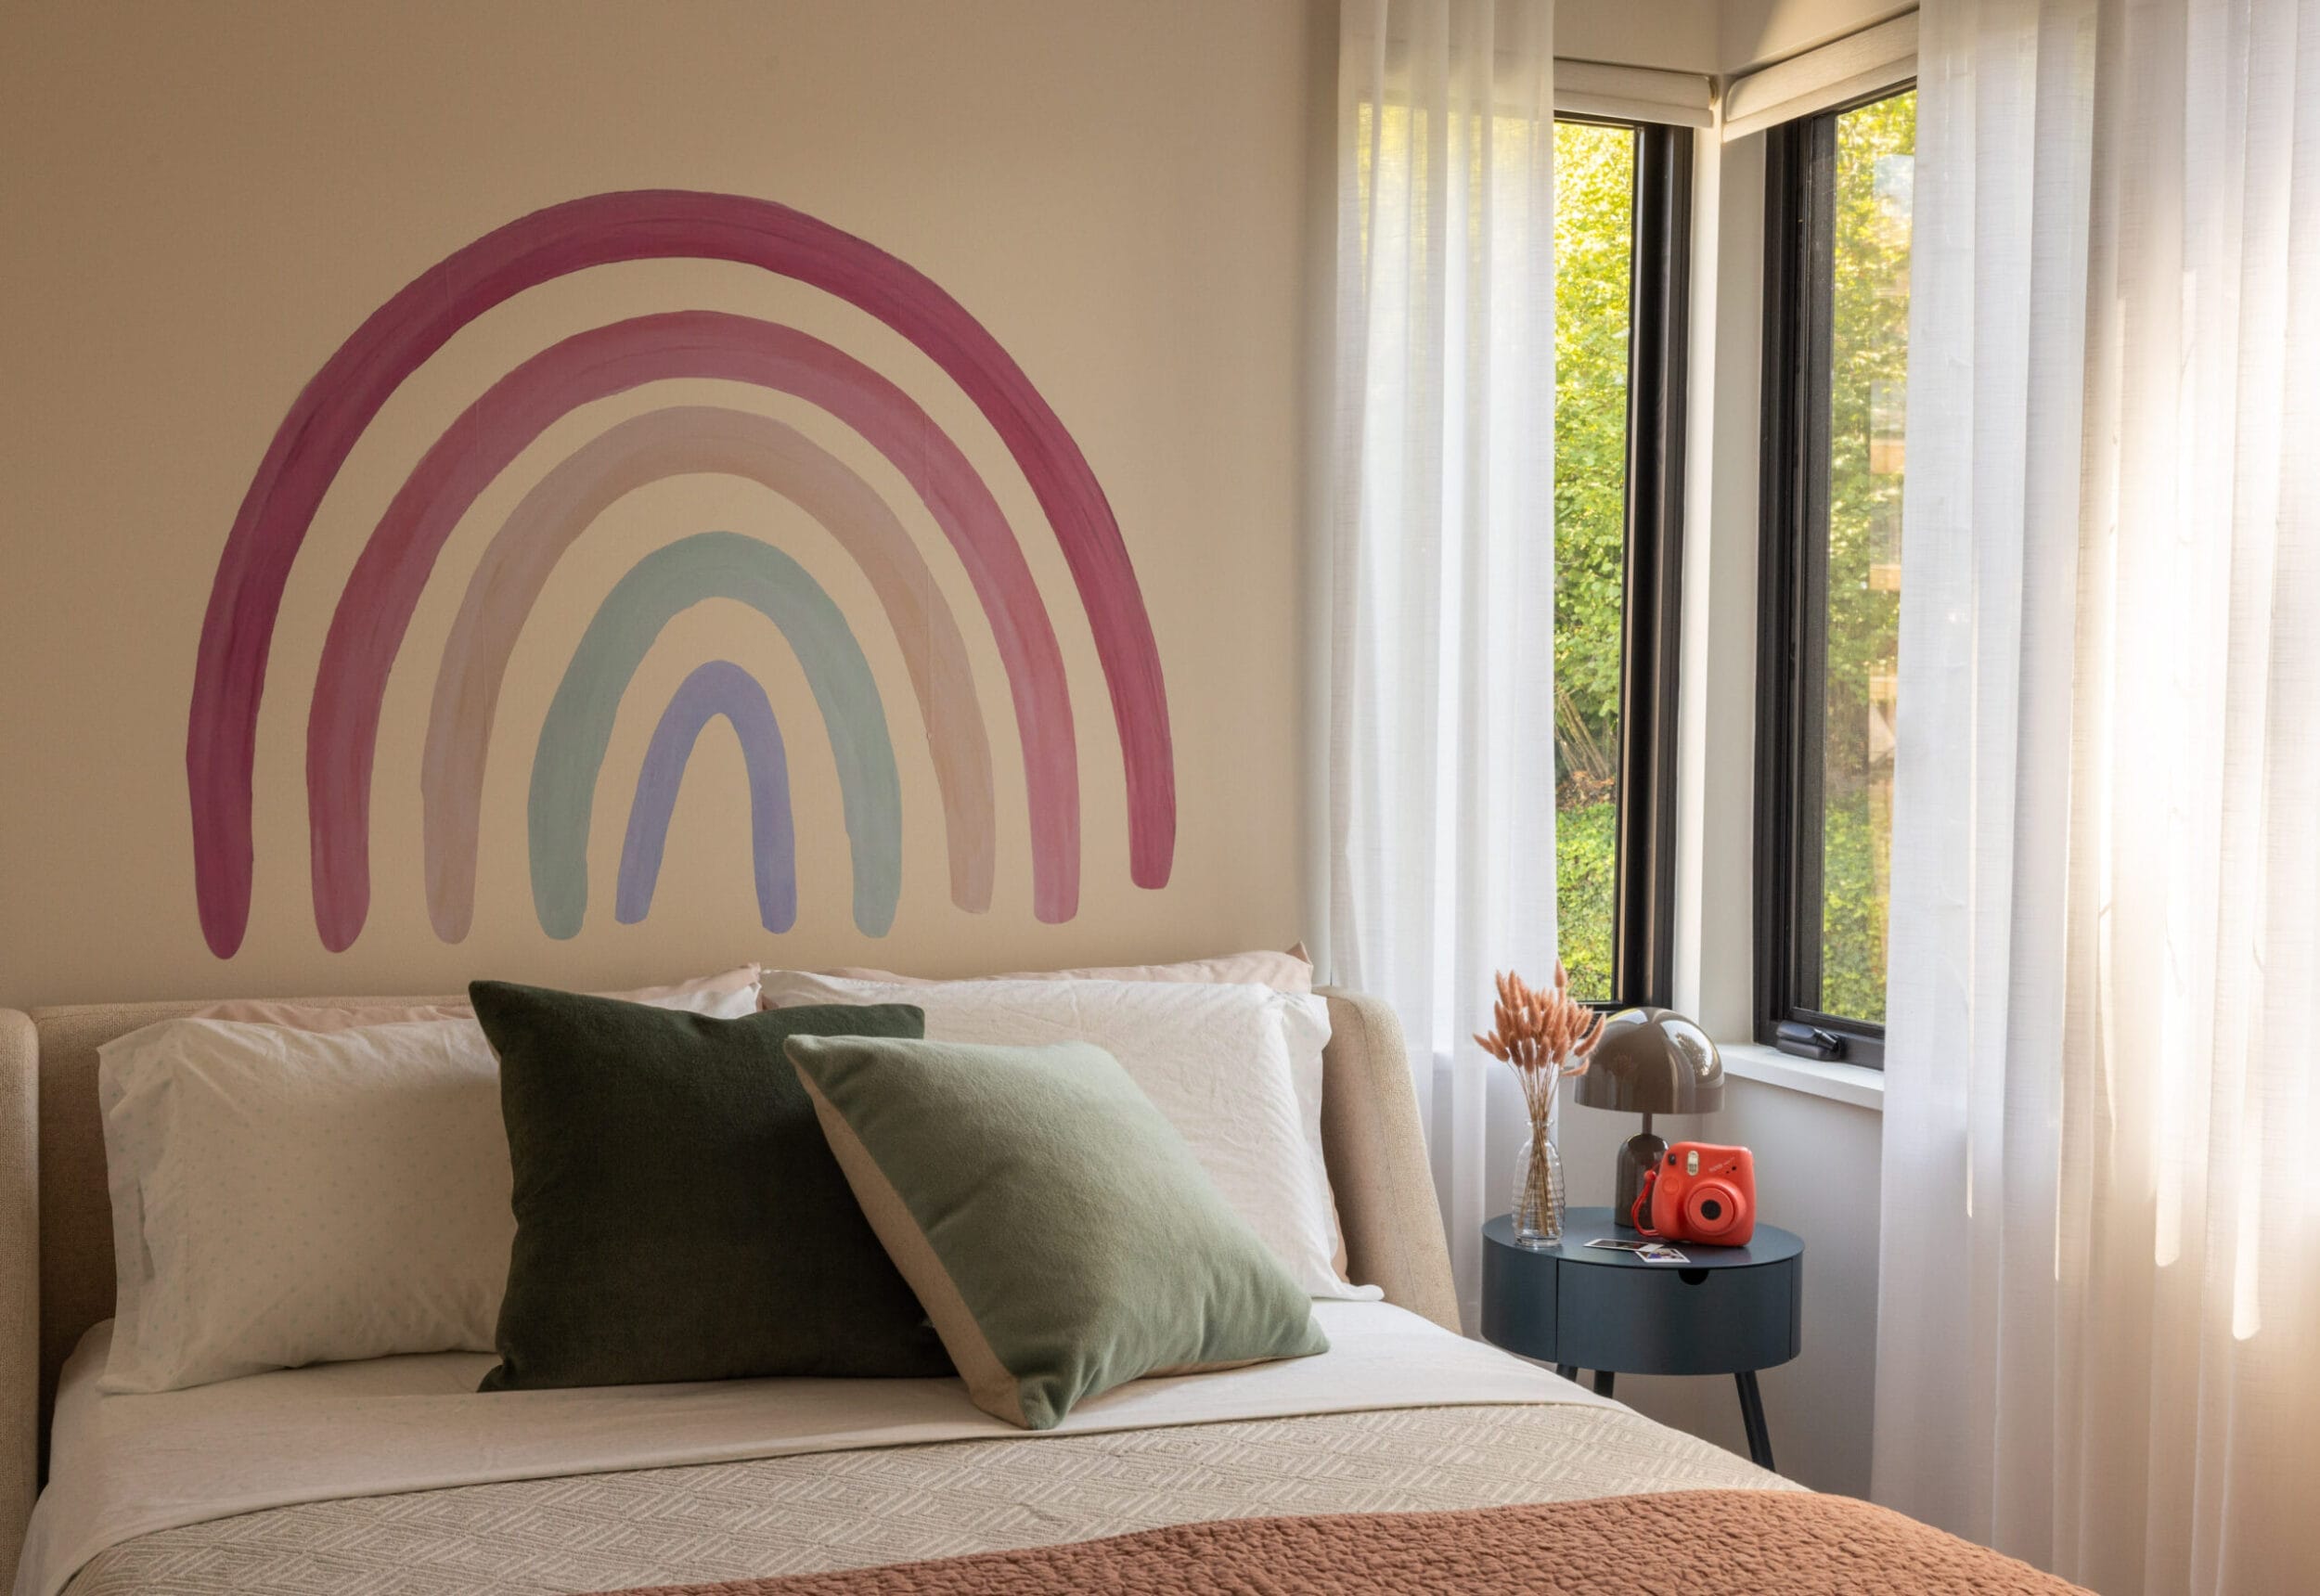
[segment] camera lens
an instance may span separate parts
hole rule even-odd
[[[1722,1217],[1722,1204],[1715,1199],[1709,1198],[1702,1203],[1700,1211],[1703,1218],[1711,1223],[1718,1221]]]

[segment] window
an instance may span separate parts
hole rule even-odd
[[[1758,885],[1759,1037],[1798,1051],[1882,1063],[1897,669],[1915,97],[1907,91],[1773,128],[1767,136],[1767,277],[1760,587]]]
[[[1566,120],[1555,125],[1556,217],[1555,602],[1554,637],[1558,928],[1575,997],[1601,1003],[1667,1002],[1672,953],[1674,735],[1691,130]]]

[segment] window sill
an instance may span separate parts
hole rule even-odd
[[[1799,1058],[1756,1042],[1718,1043],[1724,1071],[1728,1075],[1882,1113],[1886,1082],[1883,1072],[1860,1065]]]

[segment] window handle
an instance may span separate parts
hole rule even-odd
[[[1821,1061],[1841,1061],[1846,1049],[1846,1039],[1841,1036],[1826,1029],[1798,1022],[1783,1022],[1776,1028],[1774,1047],[1779,1050],[1792,1055]]]

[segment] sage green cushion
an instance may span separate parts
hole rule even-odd
[[[1305,1293],[1215,1188],[1187,1144],[1108,1052],[1086,1043],[1014,1047],[798,1036],[786,1048],[865,1215],[924,1306],[980,1408],[1034,1431],[1053,1427],[1080,1399],[1147,1374],[1192,1372],[1326,1351]]]
[[[502,1362],[483,1378],[485,1391],[792,1375],[946,1376],[953,1371],[923,1311],[859,1211],[781,1047],[798,1034],[919,1036],[923,1014],[911,1006],[810,1006],[767,1011],[729,1020],[524,986],[481,981],[470,986],[477,1017],[498,1055],[517,1229],[495,1340]]]

